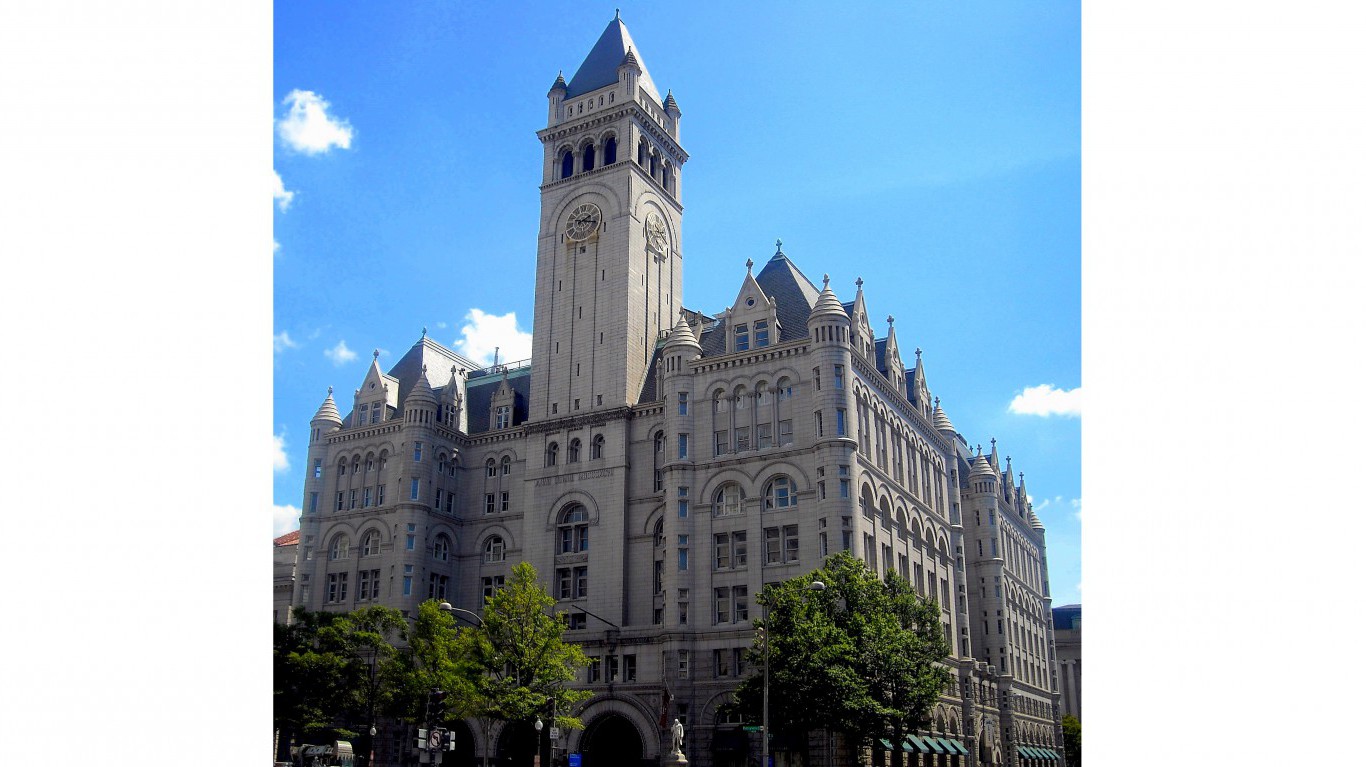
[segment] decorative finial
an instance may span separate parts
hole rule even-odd
[[[1019,477],[1021,484],[1023,484],[1024,478],[1024,474],[1021,470],[1021,472],[1019,472]]]
[[[422,367],[422,373],[425,375],[427,372],[427,365],[424,363]]]
[[[776,247],[777,249],[775,255],[783,254],[781,248],[783,243],[779,237],[776,241]]]
[[[375,360],[377,360],[379,355],[380,355],[380,351],[377,347],[373,352],[373,356]]]
[[[992,437],[994,438],[991,438],[990,442],[993,447],[994,448],[996,444],[996,438]]]
[[[328,390],[328,396],[330,397],[333,393],[333,387],[329,385]]]
[[[620,20],[620,11],[618,7],[616,10],[616,20]]]
[[[917,362],[920,359],[922,352],[921,348],[917,347],[915,350],[915,354],[917,358]]]
[[[856,286],[861,290],[862,286],[863,286],[864,282],[861,277],[858,277],[855,282]]]
[[[982,451],[982,447],[980,443],[977,446],[977,453],[980,458]]]
[[[828,284],[830,280],[828,273],[823,275],[823,286],[828,289]]]
[[[888,321],[889,326],[893,324],[894,324],[894,316],[893,316],[889,314],[887,318],[887,323]]]
[[[678,311],[680,317],[684,317],[686,314],[686,309],[683,307],[681,305]]]
[[[752,271],[752,267],[754,263],[752,259],[747,259],[746,261],[747,271]]]
[[[426,339],[425,338],[427,333],[427,330],[426,326],[423,326],[422,331],[422,338]]]

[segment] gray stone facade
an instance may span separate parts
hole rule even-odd
[[[611,23],[572,81],[556,80],[550,91],[544,150],[532,360],[509,365],[479,366],[424,336],[387,372],[375,360],[344,409],[329,393],[311,423],[294,601],[310,610],[347,610],[378,603],[414,614],[421,601],[435,596],[476,612],[517,561],[532,562],[570,620],[570,635],[595,661],[580,681],[596,693],[580,712],[587,729],[569,733],[560,748],[657,762],[669,750],[666,723],[679,716],[688,726],[688,760],[698,767],[746,764],[759,753],[758,740],[719,714],[744,669],[762,587],[816,569],[828,554],[849,549],[878,571],[896,570],[939,604],[957,683],[944,694],[925,733],[962,743],[968,754],[917,756],[924,765],[1043,764],[1050,760],[1023,761],[1017,746],[1061,748],[1043,530],[1006,462],[973,453],[931,394],[920,351],[908,369],[890,317],[882,337],[873,330],[861,283],[846,304],[826,282],[817,288],[779,248],[757,274],[748,264],[732,307],[714,317],[683,308],[680,110],[671,93],[662,98],[620,19]],[[510,747],[497,730],[488,745],[475,725],[470,733],[478,755]]]

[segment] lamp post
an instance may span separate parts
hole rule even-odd
[[[769,646],[770,642],[768,620],[769,610],[766,602],[764,608],[764,621],[765,625],[762,631],[764,672],[763,679],[763,719],[762,726],[761,767],[769,767]],[[814,580],[805,587],[803,591],[822,591],[827,587],[822,581]]]
[[[454,618],[458,614],[466,620],[471,621],[481,628],[485,625],[483,619],[475,612],[461,608],[454,607],[448,602],[443,600],[438,606],[439,611],[451,613]],[[483,764],[487,766],[489,762],[489,755],[491,731],[491,721],[488,716],[480,717],[484,722],[482,728],[484,736],[484,751]]]

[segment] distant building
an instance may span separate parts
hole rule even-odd
[[[296,530],[274,539],[274,622],[290,624],[295,577],[295,570],[300,533]]]
[[[1081,721],[1082,699],[1082,660],[1081,637],[1082,609],[1080,604],[1059,606],[1053,609],[1054,632],[1057,651],[1057,663],[1063,713],[1072,715]]]
[[[534,564],[592,663],[577,682],[596,693],[579,712],[586,729],[569,732],[560,745],[594,765],[656,764],[669,740],[663,726],[677,716],[688,727],[688,760],[696,767],[740,767],[758,760],[759,738],[722,712],[745,668],[761,588],[811,571],[836,551],[852,551],[878,573],[894,569],[939,606],[953,680],[911,747],[917,764],[951,767],[1054,765],[1061,750],[1044,532],[1007,460],[971,450],[931,393],[920,349],[904,355],[891,317],[878,335],[859,279],[852,300],[843,302],[825,278],[818,286],[778,247],[761,267],[748,260],[730,305],[713,315],[684,308],[681,173],[688,156],[679,142],[680,109],[671,91],[662,97],[620,18],[612,20],[570,82],[558,76],[548,92],[535,283],[533,358],[484,368],[423,335],[387,372],[376,358],[341,407],[329,392],[310,424],[294,605],[337,612],[379,603],[413,615],[422,601],[434,597],[477,611],[519,560]],[[476,752],[530,763],[531,734],[511,723],[494,728],[488,744],[478,726],[456,734]],[[951,301],[949,296],[907,297],[918,302]]]

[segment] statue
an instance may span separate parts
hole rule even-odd
[[[683,726],[678,718],[675,718],[671,728],[673,751],[676,754],[681,754],[684,734]]]

